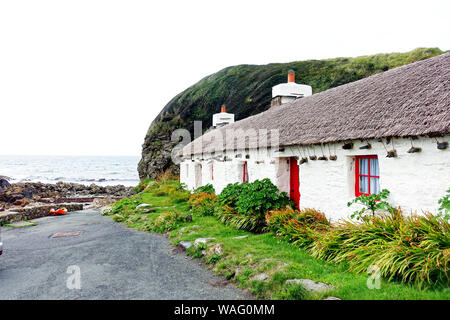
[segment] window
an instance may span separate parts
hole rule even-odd
[[[377,156],[356,156],[355,179],[355,196],[357,197],[363,194],[367,195],[372,194],[378,194],[380,190],[379,181],[380,174],[379,173],[379,165],[378,161]]]
[[[214,169],[213,162],[211,162],[211,180],[214,180]]]
[[[244,162],[243,167],[243,182],[248,182],[249,180],[248,169],[247,162]]]

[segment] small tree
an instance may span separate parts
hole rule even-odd
[[[372,214],[372,216],[376,216],[375,215],[376,210],[383,210],[388,211],[394,208],[386,201],[383,201],[390,195],[390,191],[386,189],[382,189],[380,193],[376,194],[364,195],[357,197],[351,201],[347,203],[348,208],[353,204],[358,203],[366,207],[354,212],[351,216],[351,218],[362,219],[366,217],[367,213]]]

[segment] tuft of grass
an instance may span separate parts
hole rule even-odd
[[[38,224],[35,222],[33,222],[28,220],[24,220],[22,221],[29,223],[26,225],[14,225],[6,223],[1,225],[2,226],[6,228],[23,228],[35,226]]]

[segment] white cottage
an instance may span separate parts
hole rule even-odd
[[[268,178],[282,191],[287,192],[300,208],[309,207],[319,209],[334,219],[348,216],[355,208],[347,208],[347,202],[358,195],[376,193],[383,188],[391,191],[389,202],[401,207],[405,213],[427,211],[436,212],[439,200],[450,186],[450,152],[448,146],[450,134],[450,52],[442,55],[400,67],[354,82],[311,95],[311,87],[294,83],[293,72],[288,75],[288,83],[274,87],[271,108],[263,113],[214,129],[184,147],[180,171],[180,181],[192,189],[211,183],[218,193],[229,183]]]

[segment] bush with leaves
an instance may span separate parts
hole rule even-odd
[[[161,233],[173,230],[181,223],[187,221],[186,214],[179,210],[174,209],[168,212],[161,213],[153,222],[149,222],[146,227],[147,230]]]
[[[265,215],[268,211],[284,207],[293,203],[285,192],[279,193],[278,189],[268,178],[261,180],[257,180],[251,183],[233,184],[229,184],[217,197],[219,206],[216,210],[219,220],[238,229],[246,230],[254,232],[262,232],[266,225],[265,220]]]
[[[404,282],[415,283],[420,286],[434,284],[448,284],[449,279],[450,255],[450,227],[448,221],[432,214],[404,216],[400,209],[391,209],[390,214],[365,218],[362,222],[348,221],[342,221],[339,225],[327,232],[318,234],[316,240],[308,250],[314,257],[333,263],[346,263],[351,271],[364,273],[372,265],[376,265],[380,270],[382,276],[388,279],[400,280]]]
[[[274,209],[278,209],[286,206],[292,204],[286,192],[279,193],[278,188],[272,183],[270,179],[266,178],[262,180],[257,180],[251,183],[244,183],[242,190],[236,203],[237,211],[238,213],[246,215],[254,215],[264,220],[267,212]]]
[[[277,210],[272,210],[266,215],[267,229],[275,233],[277,237],[280,237],[302,247],[306,247],[312,244],[316,240],[318,232],[323,232],[329,230],[332,225],[323,213],[314,209],[306,208],[300,211],[288,207],[288,208]]]
[[[376,212],[380,210],[387,212],[393,208],[389,203],[385,201],[390,193],[388,189],[383,189],[380,193],[376,194],[364,195],[364,194],[357,197],[351,201],[347,203],[348,208],[353,204],[358,203],[366,207],[361,209],[354,212],[351,216],[351,218],[361,219],[365,219],[368,217],[368,213],[375,217]]]
[[[200,187],[196,189],[195,189],[193,193],[201,193],[215,194],[215,190],[212,184],[207,184],[205,185]]]
[[[216,195],[208,193],[201,192],[191,194],[189,198],[188,203],[192,211],[196,214],[203,216],[210,216],[214,215],[215,209],[217,204]]]
[[[220,205],[226,205],[232,207],[236,207],[236,204],[243,190],[248,183],[235,183],[233,184],[228,184],[217,197],[217,200]]]

